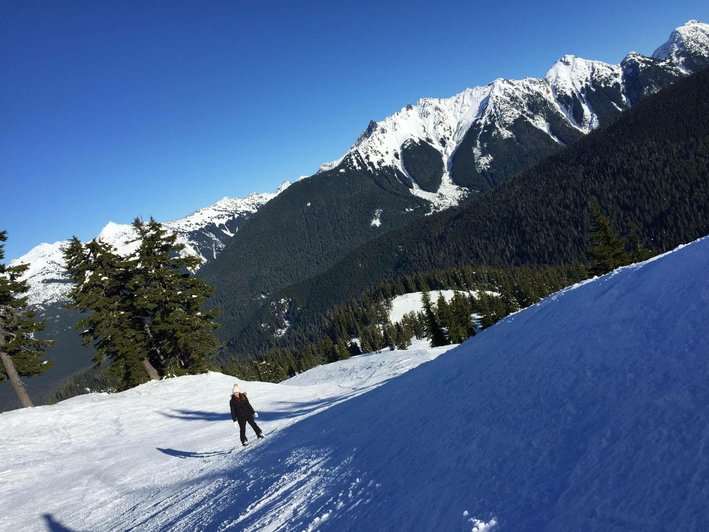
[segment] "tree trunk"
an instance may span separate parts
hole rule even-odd
[[[147,358],[146,358],[144,359],[143,360],[143,364],[147,373],[151,380],[161,380],[157,371]]]
[[[20,402],[21,408],[30,407],[34,406],[30,398],[20,377],[15,368],[11,357],[3,349],[5,345],[5,340],[1,333],[0,336],[0,359],[13,388]]]
[[[143,361],[144,366],[151,380],[159,380],[160,378],[158,372],[150,362],[147,356]],[[155,344],[154,338],[150,329],[147,323],[144,323],[144,329],[162,360],[162,356],[159,348]]]

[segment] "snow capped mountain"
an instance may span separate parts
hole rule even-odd
[[[430,201],[438,208],[455,204],[462,195],[462,190],[453,184],[449,173],[450,159],[473,121],[478,115],[482,103],[489,95],[490,87],[478,87],[466,90],[451,98],[445,99],[423,98],[414,105],[408,105],[397,113],[379,122],[371,122],[368,128],[349,151],[346,157],[354,167],[358,168],[362,165],[375,172],[383,166],[393,167],[409,180],[413,193]],[[402,152],[407,146],[424,143],[439,151],[442,161],[442,171],[441,182],[435,190],[421,186],[406,167]]]
[[[18,259],[10,263],[11,266],[22,263],[30,265],[23,278],[29,282],[28,301],[29,305],[39,305],[63,300],[69,291],[68,280],[63,259],[62,248],[67,242],[62,241],[51,244],[47,243],[40,244]]]
[[[568,288],[497,323],[455,349],[429,348],[421,342],[405,351],[366,354],[311,370],[279,384],[238,381],[259,414],[257,421],[267,436],[247,447],[241,448],[229,414],[228,397],[236,379],[216,372],[151,382],[118,394],[92,393],[56,404],[0,413],[0,445],[3,450],[0,490],[0,530],[242,530],[246,531],[383,530],[704,530],[709,520],[709,466],[708,331],[709,238],[704,238],[643,263],[632,265]]]
[[[372,122],[350,149],[339,160],[323,164],[318,173],[333,171],[338,175],[349,168],[376,173],[391,169],[413,194],[429,202],[433,211],[456,205],[470,191],[486,190],[535,161],[576,140],[643,98],[683,76],[709,65],[709,25],[692,20],[674,30],[667,41],[649,58],[633,51],[618,66],[566,55],[554,64],[543,78],[516,80],[498,79],[485,86],[467,89],[449,98],[423,98],[379,122]],[[208,261],[213,260],[236,232],[240,223],[290,184],[286,182],[275,194],[257,194],[241,199],[225,198],[182,219],[164,224],[178,235],[178,241],[186,246],[186,252]],[[66,289],[61,263],[61,242],[39,246],[16,261],[32,264],[27,276],[31,286],[29,297],[32,305],[60,300]],[[130,227],[109,223],[100,235],[121,250],[132,237]],[[382,208],[374,205],[372,213]]]
[[[686,24],[675,29],[672,33],[668,41],[661,46],[653,53],[652,57],[661,60],[668,60],[679,67],[687,75],[707,66],[709,62],[709,25],[691,19]]]
[[[167,229],[177,235],[177,242],[185,245],[184,253],[202,258],[204,263],[215,258],[247,218],[288,187],[290,183],[285,181],[275,193],[253,194],[245,198],[225,198],[210,206],[199,210],[183,218],[164,223]],[[70,288],[63,260],[63,248],[69,241],[60,241],[52,244],[40,244],[10,264],[26,263],[30,267],[23,278],[29,282],[28,303],[37,306],[60,302],[64,300]],[[118,224],[110,221],[101,231],[97,238],[116,248],[120,254],[127,255],[136,249],[136,234],[131,224]]]
[[[566,55],[554,64],[542,79],[528,78],[521,80],[498,79],[486,86],[468,89],[450,98],[424,98],[377,123],[373,121],[343,157],[320,168],[323,172],[341,166],[378,172],[386,167],[394,169],[412,193],[431,202],[434,210],[454,205],[470,190],[481,190],[493,186],[520,167],[519,161],[529,160],[528,145],[542,145],[541,154],[570,143],[593,130],[647,95],[657,91],[681,76],[690,74],[709,64],[709,25],[692,20],[672,32],[669,40],[649,58],[632,52],[619,66]],[[419,158],[421,150],[426,150],[426,158],[436,160],[426,167],[427,172],[417,172],[413,160]]]
[[[181,219],[165,223],[166,226],[179,233],[190,233],[202,229],[211,224],[223,227],[224,232],[228,233],[227,224],[233,219],[235,214],[253,214],[267,202],[290,186],[291,182],[285,181],[275,193],[258,193],[250,195],[245,198],[231,198],[225,197],[213,205],[199,210]]]
[[[588,133],[600,125],[599,119],[586,95],[595,87],[611,87],[620,93],[622,68],[618,65],[613,65],[598,61],[591,61],[571,55],[565,55],[551,67],[545,76],[544,80],[551,90],[552,97],[563,111],[569,123],[584,133]],[[614,103],[619,112],[623,110],[622,104]]]
[[[165,223],[164,226],[178,235],[178,243],[184,244],[186,253],[200,257],[205,262],[214,259],[238,230],[240,225],[251,215],[256,212],[269,201],[288,188],[291,183],[285,180],[275,193],[267,193],[253,194],[243,199],[224,198],[213,205],[199,210],[185,218]]]

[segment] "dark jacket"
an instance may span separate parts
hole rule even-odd
[[[252,418],[255,412],[249,401],[245,394],[240,394],[241,400],[237,400],[234,395],[231,396],[230,401],[231,416],[233,421],[245,421]]]

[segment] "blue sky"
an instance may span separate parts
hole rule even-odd
[[[0,229],[7,229],[6,260],[17,258],[38,244],[77,236],[84,240],[95,237],[108,220],[126,224],[139,215],[165,221],[182,217],[225,196],[238,197],[275,190],[282,181],[314,173],[320,164],[340,157],[372,120],[380,120],[422,97],[449,97],[467,87],[485,84],[498,77],[542,76],[555,60],[567,53],[617,63],[630,49],[649,54],[667,39],[672,29],[692,18],[709,21],[709,3],[693,0],[630,2],[601,0],[590,3],[478,1],[368,1],[352,2],[130,1],[62,1],[4,0],[0,5],[0,184]]]

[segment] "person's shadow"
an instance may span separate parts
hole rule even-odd
[[[230,420],[231,416],[230,412],[211,412],[195,410],[176,409],[171,412],[173,413],[162,412],[162,415],[172,418],[196,421],[205,421],[209,422],[213,421]]]
[[[51,514],[46,513],[42,516],[46,523],[47,529],[51,532],[73,532],[75,531],[63,525],[57,521],[55,519]]]
[[[208,451],[204,452],[182,451],[173,449],[165,448],[157,448],[157,450],[167,455],[183,459],[188,458],[205,458],[222,455],[225,455],[229,453],[229,451]]]

